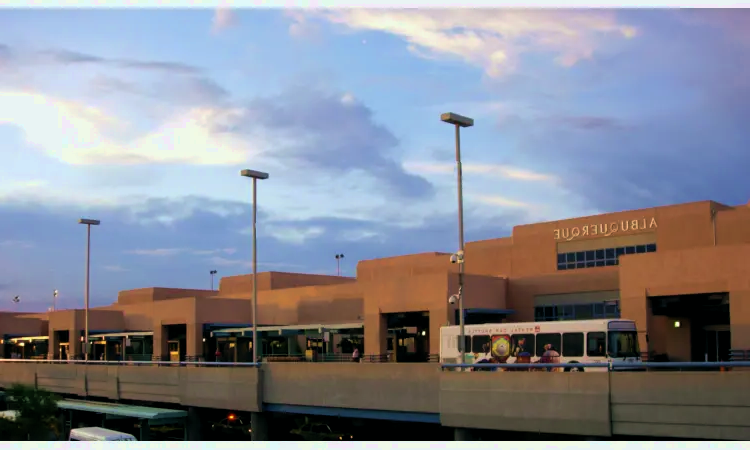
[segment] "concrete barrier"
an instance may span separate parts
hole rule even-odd
[[[727,372],[679,372],[611,373],[612,432],[619,435],[658,436],[718,440],[750,440],[750,372],[745,371]]]
[[[439,409],[440,368],[438,364],[422,363],[378,364],[336,363],[271,363],[263,366],[263,401],[267,403],[293,405],[378,410],[404,412],[437,413]]]
[[[596,436],[610,436],[609,382],[607,373],[498,372],[445,372],[441,374],[440,393],[440,412],[442,425],[458,428],[470,428]]]

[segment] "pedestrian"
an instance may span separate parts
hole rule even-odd
[[[219,348],[217,348],[215,352],[215,360],[216,362],[220,362],[221,360],[221,352]]]
[[[360,360],[360,355],[358,347],[355,347],[352,354],[352,361],[355,362],[359,362]]]

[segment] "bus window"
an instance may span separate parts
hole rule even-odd
[[[587,335],[587,355],[591,357],[602,357],[606,356],[606,333],[602,332],[588,332]]]
[[[471,350],[474,353],[489,353],[490,349],[490,335],[474,335],[473,338]]]
[[[529,353],[530,356],[534,356],[535,347],[534,346],[535,340],[535,336],[532,334],[514,334],[511,339],[511,356],[517,357],[519,353]]]
[[[584,337],[583,333],[564,333],[562,339],[562,345],[561,356],[568,357],[580,357],[584,356]]]
[[[541,333],[536,335],[536,354],[540,356],[544,354],[545,350],[545,346],[549,344],[553,346],[553,348],[559,352],[561,347],[561,335],[558,333]]]

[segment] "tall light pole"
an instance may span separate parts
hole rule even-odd
[[[217,273],[217,270],[212,270],[210,271],[211,287],[212,292],[214,289],[214,277]]]
[[[55,289],[53,292],[53,298],[52,311],[56,311],[56,301],[59,294],[58,290]]]
[[[245,169],[240,172],[240,176],[252,178],[252,271],[253,273],[252,280],[252,350],[253,362],[258,362],[257,316],[257,235],[256,231],[257,213],[257,181],[268,179],[269,175],[268,173]]]
[[[86,263],[85,282],[85,295],[84,299],[85,307],[84,342],[84,359],[89,360],[89,353],[88,349],[89,345],[89,302],[90,280],[90,254],[91,232],[91,226],[101,225],[99,220],[81,218],[77,223],[87,225]]]
[[[344,258],[344,254],[337,254],[336,253],[335,258],[337,261],[337,276],[339,276],[341,275],[340,266],[340,260]]]
[[[460,148],[460,128],[466,127],[470,127],[474,125],[473,119],[449,112],[441,115],[441,121],[455,126],[455,148],[457,172],[458,216],[459,250],[457,261],[459,265],[458,284],[459,334],[459,344],[460,364],[465,363],[465,340],[464,317],[463,292],[464,254],[464,237],[463,214],[462,170]]]

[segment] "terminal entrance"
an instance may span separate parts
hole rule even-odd
[[[404,362],[425,362],[429,360],[430,349],[429,346],[429,312],[415,312],[392,314],[387,314],[388,340],[388,350],[393,361]]]
[[[704,361],[710,362],[729,361],[731,346],[729,299],[729,293],[715,293],[711,294],[702,294],[666,297],[651,297],[650,302],[654,316],[669,316],[668,326],[674,328],[689,328],[684,332],[687,336],[683,345],[689,346],[689,351],[685,351],[691,361],[699,362]],[[675,333],[671,330],[665,330],[669,333]]]

